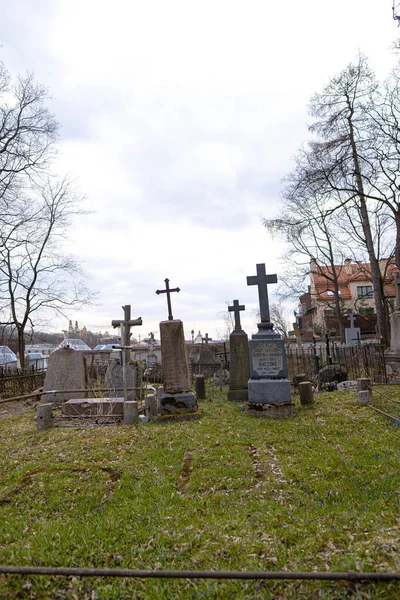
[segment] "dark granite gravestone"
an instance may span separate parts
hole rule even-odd
[[[257,333],[253,335],[249,343],[250,351],[250,378],[248,384],[248,412],[257,416],[278,417],[292,416],[294,412],[294,406],[291,402],[290,389],[290,383],[286,375],[286,360],[284,343],[280,335],[273,331],[273,325],[270,320],[267,284],[277,282],[277,275],[266,275],[265,264],[257,264],[257,275],[247,277],[247,285],[258,285],[260,312],[260,320]]]
[[[72,398],[83,399],[94,395],[84,390],[90,387],[90,384],[86,360],[83,352],[75,350],[71,348],[61,348],[55,351],[49,356],[47,372],[43,388],[44,392],[52,390],[82,390],[82,392],[63,392],[55,394],[46,394],[42,396],[42,402],[65,401]]]
[[[234,300],[233,305],[228,307],[228,310],[234,312],[235,322],[235,329],[230,335],[230,358],[229,371],[230,375],[228,396],[228,400],[233,401],[248,402],[248,382],[250,375],[249,343],[247,334],[241,329],[240,315],[240,311],[245,310],[245,305],[239,305],[239,300]]]

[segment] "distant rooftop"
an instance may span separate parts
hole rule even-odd
[[[84,351],[91,350],[91,348],[80,339],[65,338],[57,347],[56,350],[67,347],[71,348],[75,350]]]

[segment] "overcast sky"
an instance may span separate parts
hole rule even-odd
[[[47,86],[53,97],[51,107],[61,125],[61,155],[57,169],[74,177],[92,215],[82,216],[70,235],[69,248],[82,260],[91,290],[99,292],[97,306],[69,315],[89,329],[110,329],[111,320],[122,317],[122,304],[132,304],[132,317],[142,317],[144,325],[134,331],[135,336],[158,331],[158,322],[167,318],[166,298],[155,294],[168,276],[171,287],[179,286],[182,292],[173,295],[173,315],[183,320],[188,339],[192,329],[217,338],[225,331],[219,312],[226,310],[225,300],[238,299],[247,306],[241,322],[249,333],[255,332],[256,287],[246,287],[246,276],[256,274],[256,263],[266,263],[267,273],[280,273],[282,249],[261,225],[261,216],[274,215],[278,207],[282,177],[291,169],[294,152],[307,137],[309,98],[363,50],[379,77],[384,77],[395,61],[389,47],[399,34],[391,15],[392,0],[287,0],[280,2],[261,0],[0,0],[0,57],[12,74],[34,71],[39,82]],[[65,329],[67,321],[53,321],[53,329]]]

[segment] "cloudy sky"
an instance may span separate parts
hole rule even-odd
[[[280,273],[282,249],[261,226],[261,216],[274,215],[278,207],[282,177],[291,169],[294,152],[307,137],[307,105],[310,97],[363,50],[380,78],[385,76],[395,60],[388,47],[399,35],[391,14],[392,0],[287,0],[280,2],[257,0],[0,0],[0,57],[12,74],[34,71],[38,80],[48,87],[53,97],[51,107],[61,125],[61,155],[56,169],[71,175],[86,198],[85,207],[94,212],[81,218],[69,235],[69,248],[82,260],[91,290],[99,292],[97,305],[69,316],[90,329],[110,329],[111,320],[122,317],[122,304],[132,304],[132,317],[142,316],[144,324],[133,333],[145,337],[168,315],[165,297],[154,294],[168,276],[171,286],[182,288],[173,298],[174,317],[182,319],[188,339],[192,329],[219,338],[225,330],[219,313],[226,310],[225,301],[237,298],[247,306],[242,321],[248,333],[255,332],[253,312],[257,305],[257,288],[246,286],[246,276],[254,274],[256,263],[266,263],[267,273]],[[54,320],[53,329],[65,329],[67,322]]]

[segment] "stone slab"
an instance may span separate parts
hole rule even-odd
[[[250,379],[248,383],[248,399],[249,403],[262,404],[279,404],[290,403],[291,399],[290,388],[290,383],[288,379],[273,379],[269,380],[263,379]]]
[[[295,414],[295,408],[294,404],[290,403],[280,404],[252,404],[248,403],[247,408],[247,413],[253,416],[265,418],[282,418],[293,417]]]
[[[247,402],[248,400],[248,389],[246,388],[247,389],[237,390],[229,390],[228,392],[228,396],[227,396],[229,401],[238,402]]]
[[[175,414],[197,412],[197,403],[195,395],[193,392],[184,392],[182,393],[177,393],[173,394],[165,393],[159,398],[159,411],[161,415]]]
[[[163,386],[165,392],[171,394],[190,391],[191,385],[184,335],[183,323],[179,320],[173,320],[169,321],[164,321],[160,323],[160,330],[162,357],[163,377]]]
[[[345,331],[345,338],[346,344],[351,345],[358,345],[359,341],[361,338],[361,329],[357,327],[352,327],[354,328],[346,328]]]
[[[253,339],[249,341],[250,359],[250,379],[273,378],[286,378],[286,358],[285,354],[284,341],[278,338],[267,339],[263,338],[256,339],[253,335]]]
[[[337,390],[342,391],[349,389],[357,389],[357,385],[358,385],[356,380],[345,380],[347,381],[339,382],[337,385]]]
[[[74,390],[85,389],[91,387],[88,374],[86,359],[82,351],[78,351],[71,348],[60,348],[49,355],[48,367],[44,384],[43,391],[60,390],[66,390],[70,389]],[[42,402],[65,401],[72,398],[86,398],[90,393],[84,391],[72,393],[62,392],[55,395],[46,394],[42,396]]]
[[[82,416],[118,416],[123,417],[123,408],[124,400],[120,398],[97,398],[79,399],[70,399],[61,406],[62,413],[67,416],[75,417]]]

